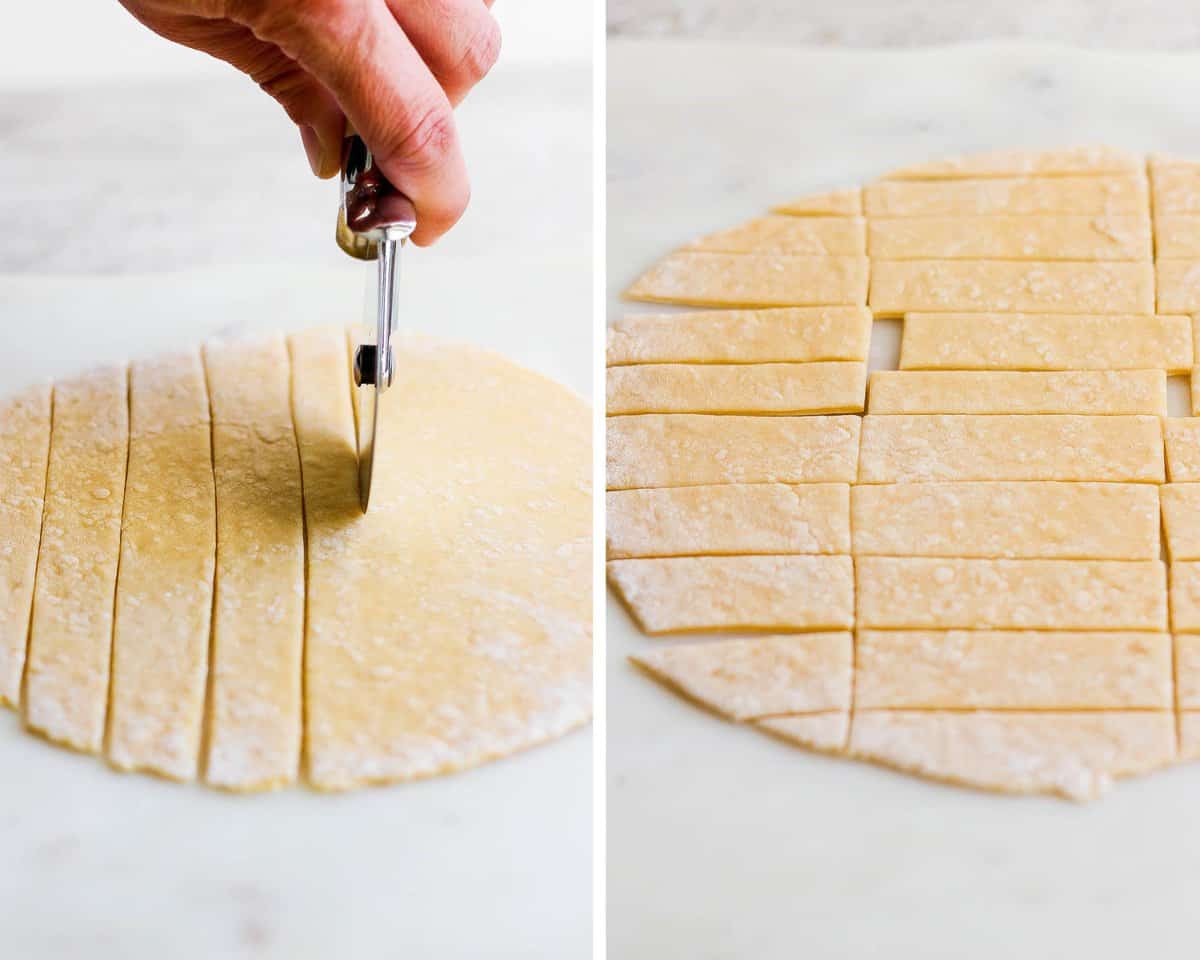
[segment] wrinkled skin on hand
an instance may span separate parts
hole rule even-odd
[[[225,60],[252,78],[281,105],[299,128],[313,171],[322,178],[336,175],[347,121],[363,137],[386,176],[414,202],[419,226],[412,239],[423,246],[433,242],[458,221],[468,204],[470,189],[452,110],[492,68],[500,51],[500,30],[490,11],[491,0],[120,0],[140,22],[166,38]]]

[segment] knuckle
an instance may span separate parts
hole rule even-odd
[[[411,162],[423,168],[435,167],[453,153],[456,147],[457,135],[453,115],[447,104],[438,104],[417,114],[403,143],[400,152],[406,161]]]
[[[461,57],[454,71],[458,79],[472,85],[485,77],[495,65],[500,56],[502,41],[500,27],[496,20],[489,15],[480,18],[480,25],[468,36],[463,48]]]

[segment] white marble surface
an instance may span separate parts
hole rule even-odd
[[[1193,5],[1170,0],[1126,0],[1122,2],[1096,2],[1092,0],[1010,0],[1004,3],[973,3],[960,0],[843,0],[834,4],[823,0],[608,0],[608,31],[613,36],[677,36],[739,42],[764,42],[814,46],[889,48],[1006,40],[1056,42],[1083,47],[1129,49],[1193,49],[1200,41],[1200,11]]]
[[[1097,960],[1183,955],[1194,938],[1194,877],[1200,862],[1200,764],[1120,784],[1111,796],[1087,808],[1049,799],[1013,799],[948,788],[853,762],[815,756],[711,716],[657,686],[626,663],[633,650],[676,641],[643,637],[611,596],[608,606],[608,930],[611,955],[626,960],[686,957],[706,960],[881,957],[937,960],[1087,957]],[[656,308],[619,303],[618,291],[657,256],[704,231],[737,222],[788,196],[864,180],[894,165],[987,147],[1105,142],[1143,150],[1167,150],[1200,157],[1200,128],[1191,120],[1200,97],[1200,56],[1084,54],[1043,47],[988,47],[907,53],[822,52],[623,40],[610,46],[608,288],[611,314]],[[873,366],[894,364],[894,324],[873,341]]]

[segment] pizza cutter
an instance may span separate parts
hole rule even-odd
[[[411,201],[393,186],[375,164],[372,155],[360,137],[352,133],[344,139],[340,182],[341,194],[336,233],[337,244],[353,258],[377,261],[373,285],[369,277],[361,336],[354,353],[353,370],[354,383],[360,392],[358,426],[360,506],[365,514],[368,508],[377,446],[381,396],[391,386],[393,375],[392,339],[397,323],[396,288],[400,273],[400,253],[416,226],[415,209]]]

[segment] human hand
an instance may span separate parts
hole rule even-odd
[[[490,11],[491,0],[119,0],[139,21],[164,37],[229,62],[250,77],[283,106],[300,131],[313,172],[324,179],[337,174],[347,119],[367,144],[385,175],[416,206],[418,226],[412,240],[419,245],[431,244],[457,222],[468,204],[470,189],[452,110],[493,66],[500,50],[500,30]]]

